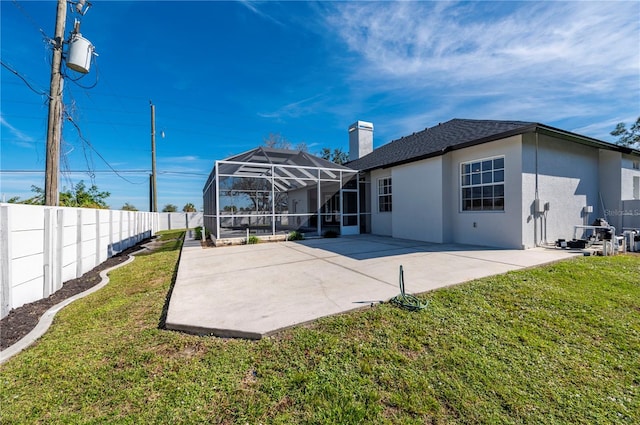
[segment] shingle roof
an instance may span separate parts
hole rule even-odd
[[[363,171],[405,163],[443,154],[448,151],[503,138],[513,135],[533,131],[538,124],[533,122],[484,120],[454,119],[449,121],[393,141],[378,148],[369,154],[357,160],[352,161],[345,164],[350,168]]]

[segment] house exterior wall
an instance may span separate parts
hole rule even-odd
[[[622,197],[621,230],[628,228],[640,229],[640,156],[635,156],[624,154],[622,156],[622,168],[621,172],[622,180],[622,186],[621,191]]]
[[[544,243],[552,244],[559,238],[569,239],[573,237],[574,225],[590,224],[596,217],[600,217],[598,197],[598,167],[599,157],[597,149],[544,135],[538,135],[537,144],[535,134],[523,134],[522,217],[523,228],[522,239],[524,248],[531,248]],[[534,201],[536,197],[536,170],[537,174],[538,195],[542,208],[548,211],[540,212],[534,210]],[[585,206],[593,206],[593,213],[587,215]]]
[[[452,158],[452,154],[448,153],[441,157],[442,179],[443,190],[442,193],[442,243],[450,243],[454,242],[454,232],[453,232],[456,214],[453,213],[458,211],[460,200],[460,196],[452,192],[456,191],[446,188],[458,187],[459,191],[459,185],[460,177],[457,172],[453,173],[451,170],[459,168],[459,164],[454,164]]]
[[[378,181],[380,178],[391,177],[392,173],[390,169],[380,169],[371,171],[371,209],[372,207],[371,216],[372,233],[374,234],[386,236],[392,236],[392,212],[379,212],[378,203]],[[395,194],[392,192],[393,211],[397,210],[395,206]],[[392,191],[396,189],[397,186],[392,177]]]
[[[446,223],[451,239],[444,237],[446,241],[465,244],[522,249],[522,153],[521,136],[514,136],[508,138],[462,149],[451,152],[447,178],[448,184],[444,193],[448,196],[449,210],[444,212],[444,216],[450,218],[450,222]],[[460,170],[461,163],[479,160],[498,156],[504,156],[505,162],[505,202],[504,211],[462,211],[461,201]]]
[[[440,156],[370,172],[372,204],[372,233],[400,238],[440,243],[456,243],[506,248],[525,249],[547,244],[552,245],[558,238],[571,239],[574,235],[574,225],[590,225],[597,217],[606,217],[620,234],[624,227],[638,227],[640,216],[636,197],[640,198],[640,181],[639,156],[603,149],[542,133],[528,133],[448,152]],[[503,156],[505,161],[505,194],[503,211],[462,211],[461,198],[461,164]],[[380,213],[378,209],[378,179],[392,176],[393,200],[392,212]]]
[[[392,236],[398,238],[439,243],[443,242],[443,178],[442,157],[436,157],[392,168],[393,201],[392,222]]]
[[[599,194],[601,198],[600,207],[598,217],[606,217],[607,221],[619,231],[622,226],[621,214],[622,208],[622,154],[618,152],[603,150],[599,150]]]
[[[640,180],[640,156],[635,156],[624,154],[622,155],[621,176],[621,192],[622,200],[629,200],[640,199],[640,193],[634,193],[634,177]]]

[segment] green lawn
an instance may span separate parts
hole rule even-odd
[[[321,320],[260,341],[229,340],[189,335],[158,329],[179,254],[179,233],[164,234],[165,247],[111,273],[111,283],[100,291],[74,303],[58,314],[52,327],[35,345],[0,367],[0,423],[14,423],[316,423],[543,423],[640,423],[640,256],[587,257],[484,279],[427,294],[420,298],[431,302],[423,312],[407,312],[388,304]]]

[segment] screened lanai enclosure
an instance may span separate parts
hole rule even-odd
[[[326,235],[329,230],[341,235],[360,234],[361,212],[367,203],[364,190],[361,197],[358,172],[304,152],[264,147],[260,147],[224,160],[217,161],[203,189],[205,226],[216,240],[246,237],[247,233],[258,236],[284,235],[292,231],[299,231],[307,237]]]

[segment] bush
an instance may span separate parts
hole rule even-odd
[[[304,239],[304,235],[298,231],[293,231],[289,233],[287,239],[291,241],[299,240],[303,240]]]
[[[194,228],[195,235],[195,239],[198,240],[202,240],[202,226],[197,226],[199,227]],[[210,233],[208,229],[205,229],[205,239],[209,239],[210,235]]]
[[[327,230],[323,235],[324,238],[337,238],[339,233],[333,230]]]
[[[258,244],[260,240],[257,236],[253,235],[249,236],[249,237],[247,241],[247,244]]]

